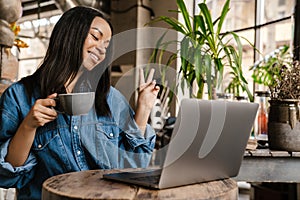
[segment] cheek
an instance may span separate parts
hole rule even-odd
[[[87,59],[89,55],[87,51],[83,51],[83,55],[82,55],[83,57],[83,61]]]
[[[103,61],[105,59],[106,55],[101,55],[100,58],[99,62],[97,63],[99,63]]]

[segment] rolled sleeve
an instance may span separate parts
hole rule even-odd
[[[8,147],[10,140],[6,141],[8,142],[3,143],[0,147],[0,174],[3,175],[10,174],[14,176],[17,176],[25,173],[32,170],[37,163],[35,156],[32,154],[30,154],[23,166],[18,167],[14,167],[9,163],[5,161],[5,157],[6,157],[8,151]]]
[[[125,168],[130,167],[135,168],[140,167],[144,168],[148,166],[149,165],[153,150],[154,149],[155,141],[156,136],[154,131],[150,125],[147,125],[144,136],[142,135],[140,130],[138,129],[131,129],[131,131],[129,131],[125,132],[126,142],[128,145],[130,149],[126,148],[128,150],[124,151],[120,151],[121,156],[120,159],[120,164],[119,164],[121,168]]]
[[[147,125],[145,130],[144,137],[141,133],[140,129],[136,128],[135,129],[131,129],[125,132],[126,138],[128,139],[128,143],[132,149],[135,149],[140,146],[143,146],[145,150],[149,151],[147,152],[152,152],[155,144],[155,136],[156,136],[153,128],[148,124]]]
[[[32,154],[30,154],[23,166],[17,167],[13,167],[10,163],[5,161],[5,157],[6,157],[8,151],[8,147],[10,140],[7,141],[0,146],[0,180],[1,178],[0,185],[2,187],[7,188],[12,187],[19,188],[26,184],[30,179],[27,178],[32,175],[31,174],[33,171],[34,166],[36,166],[37,162],[36,157]]]
[[[147,123],[146,129],[144,135],[139,128],[134,119],[134,112],[122,94],[117,90],[112,87],[108,96],[107,100],[110,107],[115,120],[119,127],[125,134],[128,146],[135,151],[148,153],[152,152],[155,144],[155,132],[153,128]],[[142,147],[138,151],[137,147]]]

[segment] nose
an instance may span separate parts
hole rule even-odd
[[[106,50],[107,46],[103,43],[105,42],[99,42],[99,43],[96,47],[97,51],[101,54],[105,54],[106,52]]]
[[[109,43],[109,42],[102,40],[100,40],[97,45],[96,47],[98,51],[102,54],[105,54],[106,52],[107,47],[108,49]]]

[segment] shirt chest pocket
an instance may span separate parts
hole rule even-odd
[[[111,141],[111,142],[115,141],[115,143],[118,139],[119,135],[119,131],[120,131],[118,127],[117,127],[115,123],[97,123],[96,125],[96,129],[97,135],[100,139],[107,140]]]
[[[65,146],[59,133],[57,130],[53,130],[47,129],[43,127],[44,128],[39,128],[36,134],[34,142],[32,146],[32,149],[39,158],[40,164],[42,164],[46,166],[53,166],[54,170],[58,171],[59,172],[63,172],[66,170],[70,169],[70,165],[69,161],[68,156],[64,147]]]

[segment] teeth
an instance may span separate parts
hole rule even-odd
[[[93,53],[90,53],[90,55],[94,60],[98,61],[99,59],[99,57]]]

